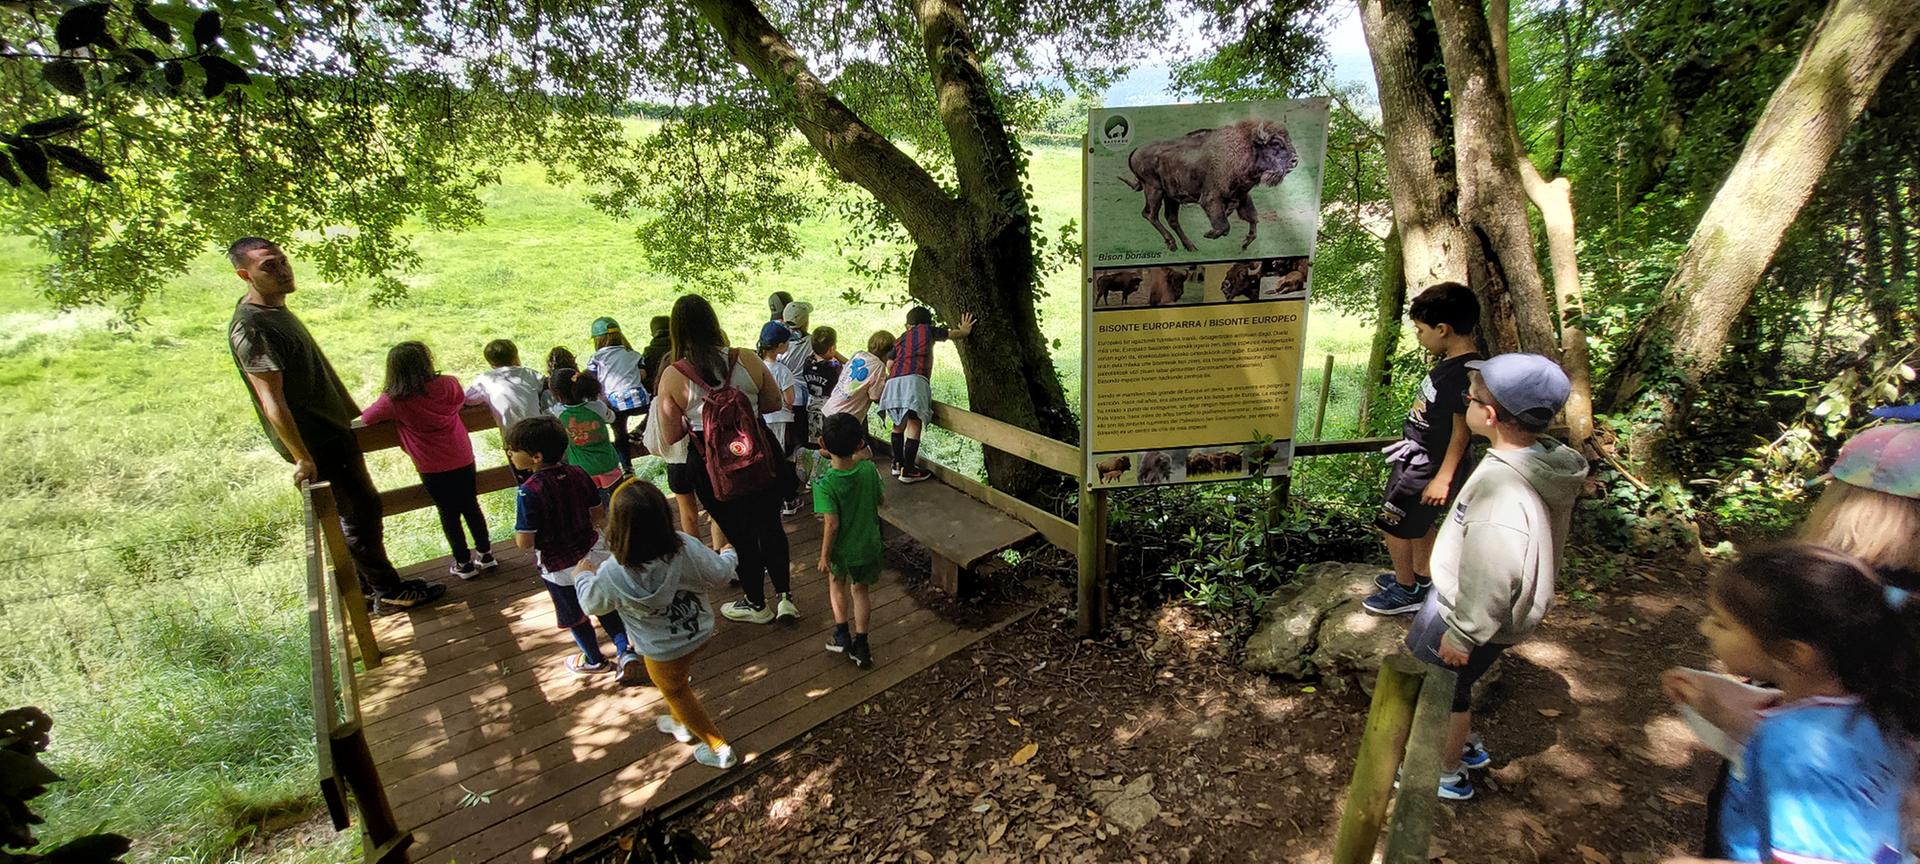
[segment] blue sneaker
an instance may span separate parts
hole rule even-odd
[[[1479,741],[1470,740],[1464,747],[1460,757],[1463,768],[1471,770],[1478,770],[1486,768],[1491,762],[1490,754]]]
[[[1392,585],[1397,584],[1396,574],[1391,571],[1386,571],[1376,575],[1374,582],[1377,589],[1383,590]],[[1416,583],[1418,587],[1424,588],[1431,585],[1431,577],[1417,577]]]
[[[1391,585],[1372,594],[1363,601],[1363,606],[1367,612],[1380,615],[1396,615],[1412,613],[1420,608],[1432,586],[1417,586],[1410,590],[1396,582]]]
[[[1454,773],[1442,775],[1438,786],[1438,795],[1442,800],[1464,801],[1474,797],[1475,790],[1467,770],[1463,769]]]

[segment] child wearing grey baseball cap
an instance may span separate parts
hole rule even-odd
[[[1587,459],[1544,433],[1571,394],[1568,378],[1554,361],[1540,355],[1512,353],[1469,363],[1466,422],[1472,433],[1490,440],[1488,453],[1471,474],[1439,527],[1432,557],[1432,586],[1408,633],[1407,645],[1421,660],[1454,668],[1457,675],[1443,769],[1438,791],[1442,799],[1465,800],[1475,793],[1470,771],[1488,766],[1492,758],[1471,731],[1471,688],[1503,652],[1531,634],[1551,605],[1558,571],[1568,536],[1573,505],[1588,473]]]

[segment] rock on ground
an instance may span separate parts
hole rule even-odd
[[[1383,658],[1404,651],[1404,640],[1412,615],[1380,616],[1366,612],[1361,603],[1374,589],[1374,578],[1381,570],[1373,565],[1324,561],[1304,567],[1297,582],[1265,599],[1256,629],[1244,644],[1243,669],[1297,679],[1318,678],[1336,687],[1353,684],[1370,694]],[[1499,679],[1499,662],[1475,685],[1475,700]]]
[[[1117,781],[1102,779],[1089,783],[1089,797],[1102,808],[1102,817],[1107,823],[1132,831],[1138,831],[1160,816],[1161,806],[1151,793],[1154,783],[1154,775],[1147,772],[1122,787]]]

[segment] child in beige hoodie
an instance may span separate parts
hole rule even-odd
[[[1569,530],[1573,503],[1589,471],[1585,458],[1544,433],[1571,393],[1567,376],[1550,358],[1530,354],[1507,354],[1470,363],[1467,421],[1470,430],[1492,442],[1485,458],[1468,478],[1438,530],[1432,558],[1433,585],[1410,630],[1406,644],[1422,660],[1454,668],[1457,674],[1449,733],[1442,755],[1455,757],[1443,766],[1438,795],[1449,800],[1466,800],[1475,794],[1468,770],[1485,767],[1492,759],[1471,734],[1471,689],[1505,650],[1525,639],[1549,609]]]

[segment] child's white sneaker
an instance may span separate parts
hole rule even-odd
[[[746,598],[725,604],[721,608],[722,615],[729,620],[746,623],[765,624],[773,621],[777,612],[770,606],[754,607]]]
[[[689,729],[669,715],[661,715],[656,717],[656,727],[660,732],[670,735],[683,744],[693,743],[694,738]]]
[[[724,745],[716,750],[705,743],[697,744],[694,750],[694,759],[700,764],[723,770],[731,768],[738,764],[738,760],[731,745]]]

